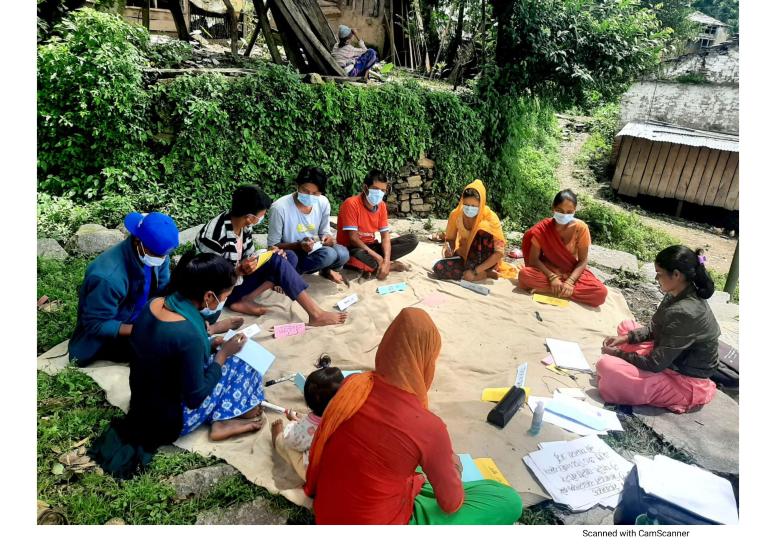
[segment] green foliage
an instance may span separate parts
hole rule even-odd
[[[697,73],[688,73],[676,77],[674,80],[679,83],[690,84],[705,84],[709,83],[708,79],[703,74]]]
[[[38,297],[47,295],[51,301],[59,301],[58,307],[52,311],[37,311],[37,349],[39,353],[44,352],[68,338],[72,332],[76,324],[78,301],[78,289],[83,279],[88,260],[81,258],[69,258],[64,261],[38,258],[37,265]]]
[[[689,5],[688,0],[640,0],[641,5],[653,11],[662,28],[670,31],[670,41],[675,53],[681,54],[686,42],[697,34],[696,25],[687,18],[694,11]]]
[[[612,147],[617,130],[619,119],[619,102],[604,103],[591,112],[592,119],[590,123],[590,136],[584,144],[577,162],[588,165],[599,180],[603,180],[606,176],[608,171]]]
[[[725,284],[727,280],[727,274],[718,272],[711,269],[706,269],[714,282],[716,292],[717,291],[723,291]],[[731,296],[731,302],[739,303],[740,293],[740,283],[739,283]]]
[[[592,239],[599,245],[632,253],[639,259],[643,261],[652,261],[658,252],[671,245],[679,243],[675,238],[662,231],[647,226],[634,213],[622,213],[602,203],[590,200],[583,200],[576,216],[586,222],[590,229]]]
[[[731,34],[739,31],[739,0],[693,0],[691,5],[695,9],[705,14],[715,18],[729,25]]]
[[[38,47],[38,159],[39,189],[58,194],[66,192],[85,197],[95,197],[102,188],[100,173],[106,167],[122,165],[129,155],[143,145],[149,136],[145,127],[147,95],[141,84],[141,67],[147,63],[139,51],[147,46],[148,34],[143,28],[127,24],[118,16],[86,9],[73,12],[55,27],[55,35],[45,44]]]
[[[662,29],[653,11],[642,7],[637,0],[518,0],[504,3],[498,14],[500,30],[496,62],[501,70],[500,89],[530,90],[546,97],[551,97],[563,105],[569,105],[583,101],[586,93],[595,89],[605,100],[617,96],[637,77],[657,66],[670,31]]]
[[[183,61],[190,60],[193,55],[193,50],[191,45],[187,42],[176,40],[172,40],[163,42],[151,44],[145,53],[152,65],[159,68],[174,68],[180,66]]]
[[[39,192],[37,196],[37,237],[42,238],[50,237],[63,242],[81,226],[90,221],[90,212],[87,206],[76,204],[68,198],[52,196]]]

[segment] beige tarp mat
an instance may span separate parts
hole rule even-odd
[[[303,336],[274,340],[268,330],[273,325],[307,319],[300,306],[271,291],[260,300],[271,312],[257,321],[263,330],[254,338],[278,357],[267,376],[272,379],[296,371],[309,374],[317,357],[324,352],[331,354],[334,364],[344,369],[373,369],[375,351],[387,326],[403,307],[420,306],[428,311],[441,332],[443,345],[429,399],[431,409],[445,421],[457,452],[493,458],[509,482],[522,494],[526,507],[549,498],[521,461],[524,455],[537,449],[537,442],[576,438],[573,434],[547,423],[536,438],[526,434],[532,415],[525,405],[503,431],[486,423],[485,418],[494,404],[480,401],[482,388],[508,386],[514,383],[517,365],[529,362],[527,384],[535,395],[549,395],[560,386],[578,386],[596,398],[590,374],[575,374],[577,379],[552,374],[539,361],[549,354],[543,343],[547,336],[579,342],[588,361],[595,364],[604,337],[615,333],[620,320],[633,318],[619,290],[611,289],[606,303],[598,310],[571,303],[566,309],[539,304],[507,280],[486,282],[492,293],[486,297],[449,283],[428,278],[429,267],[441,256],[441,246],[422,242],[416,251],[404,260],[412,265],[412,271],[391,276],[388,281],[351,281],[351,287],[337,286],[317,276],[308,276],[311,293],[324,308],[333,308],[336,302],[355,291],[360,300],[350,308],[347,324],[337,327],[311,328]],[[260,432],[225,442],[211,443],[204,427],[178,440],[175,445],[207,456],[214,455],[236,467],[249,480],[300,505],[309,505],[300,488],[302,483],[272,451],[268,426]],[[129,402],[128,367],[103,361],[83,370],[106,390],[108,401],[126,411]],[[305,411],[302,394],[288,381],[265,389],[267,401]],[[38,368],[53,374],[67,364],[67,357],[48,358],[66,353],[65,342],[38,359]],[[375,293],[378,286],[401,281],[408,282],[408,290],[383,296]],[[425,297],[436,292],[443,294],[444,302],[433,307],[418,303]],[[534,312],[539,311],[543,321],[537,319]]]

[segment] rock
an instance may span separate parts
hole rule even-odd
[[[410,210],[410,205],[409,201],[404,201],[401,203],[400,210],[403,213],[408,213]]]
[[[179,245],[183,245],[187,243],[193,243],[195,240],[197,235],[204,225],[205,224],[201,224],[182,231],[179,234]]]
[[[418,199],[422,197],[420,193],[416,192],[414,193],[412,193],[411,196],[412,199]]]
[[[656,273],[654,263],[650,262],[645,262],[639,270],[639,274],[643,277],[651,281],[655,279]]]
[[[115,228],[115,229],[120,231],[125,237],[129,236],[129,232],[123,222],[120,222]]]
[[[523,237],[523,233],[518,231],[510,231],[505,234],[507,240],[511,241],[515,241],[516,240],[521,241]]]
[[[56,240],[49,238],[37,239],[37,256],[40,257],[52,259],[65,259],[68,257],[68,253],[60,245]]]
[[[286,511],[273,510],[265,499],[257,499],[253,501],[223,509],[217,509],[204,512],[197,517],[195,525],[283,525],[287,523],[289,515]]]
[[[697,411],[681,414],[675,414],[667,410],[648,406],[633,406],[633,413],[642,422],[668,443],[690,455],[696,464],[714,473],[739,476],[739,406],[734,400],[718,390],[711,402]]]
[[[201,31],[196,30],[198,31],[194,31],[190,34],[192,39],[199,43],[200,45],[205,46],[209,45],[209,42],[202,36],[201,35]]]
[[[410,176],[411,174],[411,166],[409,165],[404,165],[399,172],[399,177],[406,178]]]
[[[421,199],[413,199],[412,198],[411,203],[413,206],[419,206],[424,204],[424,201]]]
[[[308,76],[308,80],[310,84],[320,85],[325,83],[323,79],[319,74],[315,73],[310,73]]]
[[[632,254],[620,251],[607,249],[596,245],[592,245],[590,250],[589,261],[592,264],[609,268],[613,270],[622,269],[634,273],[638,273],[638,259]]]
[[[417,163],[418,167],[426,169],[431,169],[435,167],[435,161],[425,157],[425,155],[423,155],[418,161]]]
[[[730,302],[731,297],[729,293],[722,291],[715,291],[713,295],[708,299],[709,304],[713,303],[717,303],[726,304]]]
[[[605,283],[615,277],[615,275],[604,271],[594,266],[590,266],[589,269],[601,282]]]
[[[407,192],[403,192],[399,197],[401,201],[406,201],[410,199],[411,197],[411,195]]]
[[[387,203],[394,203],[398,201],[398,198],[396,194],[390,194],[387,198]]]
[[[663,299],[664,295],[660,291],[657,285],[653,283],[642,283],[637,285],[637,290],[640,291],[655,301],[659,303]]]
[[[105,521],[105,525],[126,525],[126,522],[121,518],[115,517],[117,518],[112,518],[106,522]]]
[[[415,175],[407,178],[407,183],[406,183],[408,188],[416,188],[421,187],[423,182],[422,181],[421,177],[419,175]]]
[[[268,247],[267,242],[267,234],[253,234],[254,247],[258,250],[259,249],[265,249]]]
[[[566,513],[556,506],[552,506],[553,512],[557,519],[565,525],[613,525],[613,517],[614,511],[600,506],[596,506],[586,511],[573,513]]]
[[[163,445],[158,448],[157,452],[160,454],[177,454],[184,453],[185,450],[174,445]]]
[[[235,468],[227,464],[218,464],[216,465],[187,471],[170,479],[169,482],[176,490],[176,497],[183,499],[191,497],[197,497],[205,494],[213,488],[218,482],[227,477],[233,476],[239,473]]]
[[[426,204],[422,205],[414,205],[412,206],[412,210],[413,212],[426,213],[430,212],[433,210],[433,206]]]
[[[719,301],[711,301],[710,299],[709,304],[713,313],[718,322],[723,322],[738,321],[739,317],[739,305],[732,303],[727,303]]]
[[[109,229],[97,224],[87,224],[80,227],[68,244],[69,248],[77,254],[89,256],[96,255],[119,243],[126,238],[119,230]]]

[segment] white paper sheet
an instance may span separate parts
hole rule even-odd
[[[655,456],[653,460],[637,454],[634,458],[638,470],[639,484],[647,493],[677,505],[705,518],[721,524],[735,524],[739,521],[734,493],[730,482],[696,466],[689,465],[662,455]]]
[[[593,371],[586,359],[578,343],[550,338],[546,338],[546,343],[549,348],[555,363],[558,367],[569,369],[584,371]]]
[[[573,420],[557,415],[546,409],[543,415],[543,421],[553,424],[571,432],[584,436],[591,435],[605,435],[609,432],[605,430],[595,430]],[[546,397],[529,396],[528,401],[529,408],[533,412],[540,401],[544,402],[545,407],[551,398]]]
[[[615,412],[594,406],[584,401],[566,396],[562,395],[556,395],[549,403],[545,403],[545,411],[549,410],[553,413],[570,419],[597,430],[612,430],[623,431],[622,426]]]
[[[587,509],[597,504],[612,506],[617,504],[624,480],[633,465],[616,453],[597,436],[587,436],[576,440],[542,444],[542,448],[525,456],[524,461],[556,502],[567,505],[577,511]]]

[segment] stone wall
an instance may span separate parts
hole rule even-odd
[[[735,134],[739,134],[739,94],[738,85],[682,84],[674,82],[652,81],[643,81],[633,85],[622,98],[621,105],[619,130],[628,122],[654,120],[689,128]]]
[[[387,198],[387,203],[389,214],[398,217],[407,217],[411,216],[430,217],[435,210],[438,203],[432,194],[435,164],[433,160],[423,157],[417,163],[405,165],[400,171],[396,180],[392,181],[391,192]]]
[[[710,83],[721,84],[739,84],[739,46],[736,42],[705,49],[699,52],[683,55],[674,59],[670,59],[662,63],[656,76],[658,80],[673,79],[685,75],[700,75],[706,78]]]

